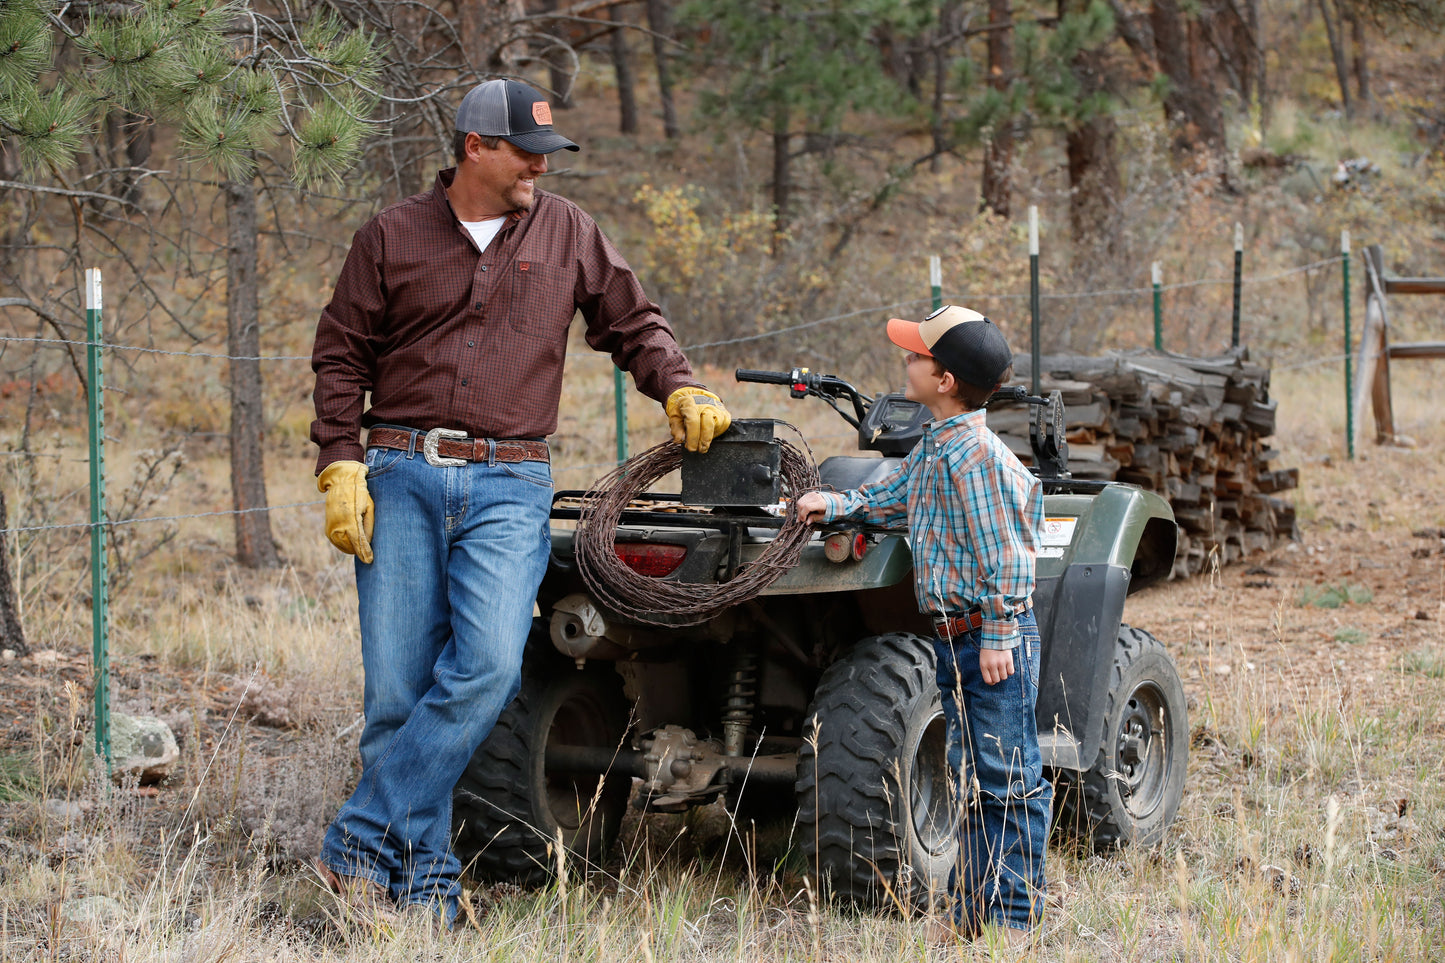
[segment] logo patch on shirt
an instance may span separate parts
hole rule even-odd
[[[518,262],[518,270],[523,272],[530,271],[530,262]]]

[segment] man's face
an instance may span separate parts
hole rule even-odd
[[[479,155],[469,154],[478,157],[477,175],[483,196],[495,214],[530,211],[535,197],[535,177],[546,173],[548,166],[546,155],[526,152],[503,139],[494,150],[478,143]]]

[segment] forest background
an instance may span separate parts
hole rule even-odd
[[[880,347],[879,322],[928,308],[928,256],[941,258],[944,298],[985,310],[1023,351],[1028,340],[1026,207],[1037,205],[1042,225],[1043,350],[1090,354],[1151,344],[1150,265],[1163,268],[1165,347],[1194,356],[1219,353],[1230,341],[1228,277],[1236,222],[1246,238],[1243,344],[1275,369],[1285,455],[1306,468],[1298,499],[1306,542],[1326,547],[1327,493],[1390,483],[1361,471],[1401,471],[1423,503],[1386,517],[1445,526],[1430,472],[1396,451],[1344,463],[1339,233],[1382,246],[1392,274],[1445,275],[1445,44],[1440,0],[858,1],[523,2],[70,3],[0,0],[0,647],[11,652],[0,781],[7,804],[0,942],[7,955],[53,958],[70,940],[142,957],[182,944],[249,953],[345,954],[353,948],[299,927],[314,904],[298,871],[352,772],[345,741],[359,702],[349,565],[325,546],[312,473],[309,341],[354,229],[383,206],[424,188],[447,157],[454,106],[468,87],[491,76],[519,76],[551,92],[558,128],[585,148],[555,163],[544,185],[584,205],[634,265],[707,381],[742,415],[776,414],[781,399],[731,382],[731,367],[813,366],[878,390],[899,382],[898,360]],[[1237,955],[1252,947],[1326,958],[1410,958],[1441,941],[1439,808],[1418,817],[1430,845],[1386,877],[1369,864],[1378,913],[1340,910],[1319,860],[1268,858],[1268,843],[1339,830],[1340,779],[1361,781],[1372,716],[1347,683],[1294,698],[1245,687],[1221,693],[1212,654],[1190,701],[1217,713],[1197,738],[1246,771],[1276,748],[1260,798],[1302,781],[1313,807],[1300,825],[1248,821],[1277,809],[1190,775],[1194,801],[1244,839],[1201,856],[1187,846],[1064,871],[1098,898],[1051,951],[1059,958],[1093,958],[1095,938]],[[598,908],[618,887],[476,895],[518,954],[544,952],[528,919],[563,919],[619,956],[708,956],[681,936],[726,932],[719,955],[833,956],[884,952],[828,942],[849,928],[896,950],[906,924],[821,913],[789,874],[747,864],[722,898],[715,881],[665,865],[617,909]],[[112,627],[120,705],[190,720],[183,777],[155,803],[118,803],[96,787],[85,733],[89,616],[84,269],[103,273]],[[583,487],[615,457],[609,363],[575,342],[555,453],[559,487]],[[1434,635],[1383,659],[1380,682],[1433,684],[1416,728],[1439,741],[1440,623],[1418,619]],[[1178,611],[1239,576],[1223,573],[1151,603],[1182,628],[1180,660],[1217,639]],[[1438,389],[1422,365],[1397,415],[1428,451]],[[125,925],[66,929],[66,900],[104,894],[126,906]],[[821,458],[852,444],[841,426],[789,407]],[[661,413],[634,395],[627,422],[634,452],[662,438]],[[1405,302],[1391,316],[1401,333],[1438,338],[1439,309]],[[1284,639],[1283,609],[1319,615],[1292,587],[1255,635]],[[1378,858],[1377,822],[1361,815],[1360,853]],[[1298,573],[1299,579],[1344,581],[1354,562]],[[1281,935],[1302,914],[1319,924],[1302,943]],[[1174,895],[1130,907],[1143,879]],[[1439,773],[1405,794],[1428,798]],[[1355,746],[1350,773],[1330,758]]]

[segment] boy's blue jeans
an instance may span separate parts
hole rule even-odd
[[[1044,864],[1053,786],[1043,780],[1035,717],[1041,651],[1037,624],[1031,611],[1018,619],[1022,640],[1014,652],[1014,674],[991,687],[984,682],[979,668],[979,629],[948,640],[934,638],[938,676],[947,728],[949,767],[956,778],[960,811],[960,861],[950,874],[949,887],[954,920],[962,932],[975,933],[985,924],[997,924],[1028,930],[1041,921],[1045,891]]]
[[[376,448],[367,450],[368,488],[375,504],[374,563],[356,563],[363,668],[365,725],[359,747],[363,770],[359,785],[337,814],[324,839],[320,859],[337,874],[367,878],[386,888],[398,904],[431,903],[450,924],[457,911],[459,863],[450,848],[452,790],[472,755],[519,688],[523,650],[530,629],[534,602],[550,549],[551,475],[546,462],[438,467],[425,462],[419,443],[414,453]]]

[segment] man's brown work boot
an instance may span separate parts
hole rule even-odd
[[[392,930],[400,918],[385,888],[368,878],[357,876],[344,876],[335,872],[318,858],[313,861],[313,868],[318,875],[324,888],[336,896],[344,909],[349,922],[380,929]]]

